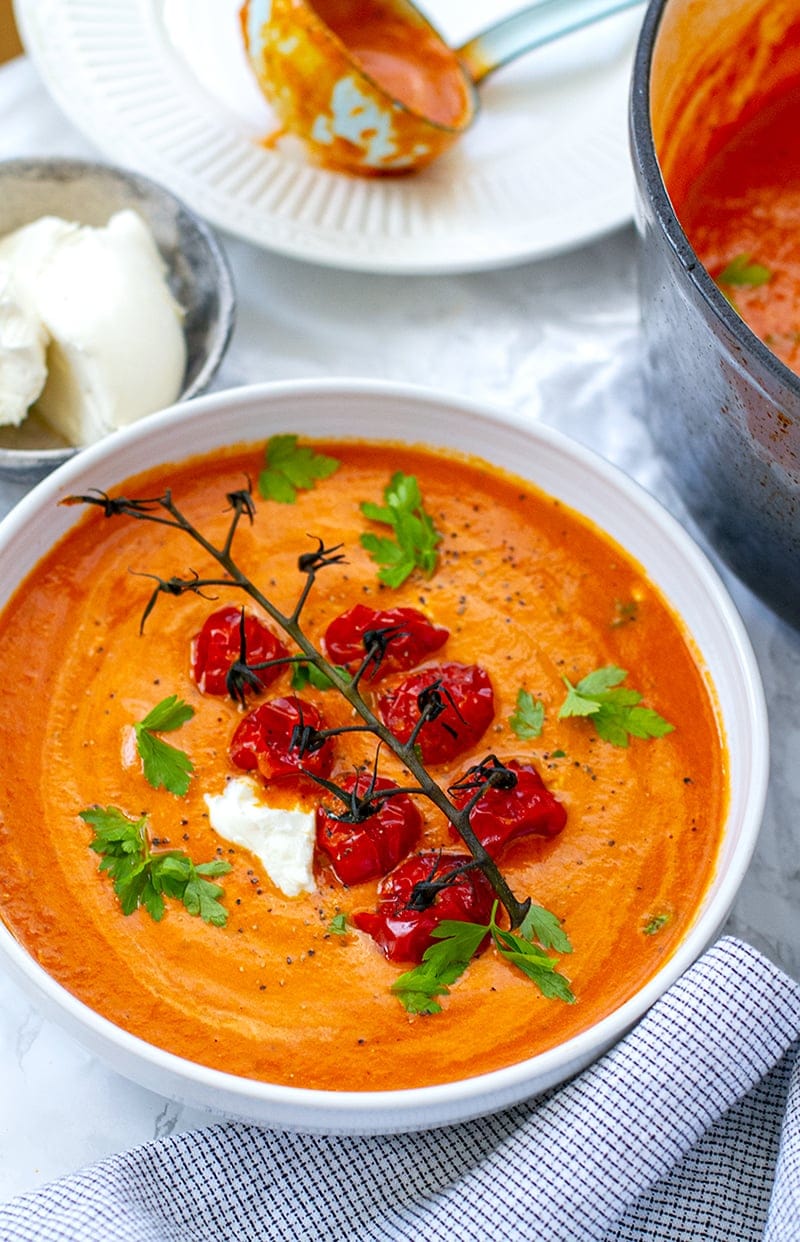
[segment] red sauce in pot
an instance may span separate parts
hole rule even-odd
[[[752,330],[793,370],[800,372],[800,81],[761,108],[734,132],[685,189],[684,197],[676,203],[679,218],[698,256]]]

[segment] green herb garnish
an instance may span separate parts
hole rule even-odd
[[[310,686],[317,689],[324,691],[334,688],[334,684],[327,674],[320,669],[313,663],[301,660],[296,662],[292,665],[291,688],[296,691],[301,691]],[[350,680],[349,670],[342,666],[333,666],[345,679]]]
[[[759,287],[768,282],[772,276],[771,270],[758,262],[753,262],[750,254],[744,253],[733,258],[719,274],[716,279],[717,283],[733,286],[748,287]]]
[[[617,600],[615,604],[615,615],[611,623],[612,628],[616,628],[631,622],[635,622],[638,618],[638,603],[634,600],[629,600],[623,601]]]
[[[427,578],[434,573],[438,561],[437,544],[442,540],[430,516],[425,512],[416,476],[395,472],[384,491],[384,507],[367,501],[361,504],[361,512],[369,519],[392,528],[395,538],[382,537],[370,532],[362,534],[360,541],[375,563],[382,567],[377,577],[389,587],[397,587],[418,567]]]
[[[499,903],[495,903],[489,923],[482,925],[454,920],[443,920],[431,933],[437,942],[426,949],[421,964],[400,976],[391,987],[409,1013],[429,1015],[441,1012],[441,1005],[436,998],[448,994],[450,985],[459,978],[475,955],[483,939],[489,934],[499,955],[519,969],[536,984],[546,997],[573,1003],[575,998],[565,977],[556,970],[556,962],[544,950],[550,947],[561,953],[571,952],[570,942],[554,915],[540,907],[532,907],[516,933],[501,929],[495,920]]]
[[[165,911],[164,895],[179,900],[189,913],[215,926],[225,926],[228,914],[218,899],[225,891],[205,877],[224,875],[231,870],[231,864],[221,859],[197,865],[182,851],[151,852],[148,838],[146,817],[132,820],[115,806],[91,808],[80,812],[80,817],[92,827],[95,835],[89,847],[103,857],[99,869],[111,877],[124,914],[128,915],[142,905],[155,921],[160,921]]]
[[[509,725],[518,738],[526,740],[538,738],[541,734],[543,726],[545,712],[544,705],[540,700],[535,700],[531,693],[521,688],[518,692],[516,702],[516,711],[509,717]]]
[[[658,933],[669,920],[670,916],[667,912],[652,916],[648,919],[642,929],[643,933],[649,936]]]
[[[157,733],[175,731],[194,716],[194,709],[174,694],[160,701],[143,720],[134,724],[137,750],[142,760],[145,778],[153,788],[163,787],[178,797],[187,794],[194,765],[185,753],[156,736]]]
[[[328,932],[333,935],[340,936],[346,935],[348,930],[347,916],[343,913],[338,913],[333,916],[328,925]]]
[[[309,447],[298,447],[298,436],[291,434],[280,434],[271,437],[267,443],[265,452],[266,468],[260,472],[258,484],[261,496],[266,499],[288,504],[295,503],[298,490],[308,490],[314,487],[317,481],[328,477],[336,471],[340,464],[336,459],[316,452]]]
[[[568,693],[559,711],[559,717],[591,717],[599,737],[617,746],[628,747],[630,736],[644,739],[662,737],[675,729],[653,709],[640,707],[642,695],[635,690],[619,686],[628,673],[610,664],[591,673],[573,686],[567,677],[563,677]]]

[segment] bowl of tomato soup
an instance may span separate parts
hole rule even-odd
[[[321,1132],[379,1133],[449,1124],[524,1100],[580,1070],[618,1039],[711,941],[723,923],[752,854],[764,804],[768,746],[762,688],[748,637],[718,575],[678,523],[625,475],[558,433],[468,402],[412,388],[351,381],[263,385],[196,399],[90,448],[45,480],[0,525],[0,655],[11,689],[0,703],[0,949],[5,963],[48,1013],[121,1072],[151,1089],[219,1113],[275,1126]]]
[[[631,107],[632,147],[638,187],[642,310],[646,346],[647,406],[652,431],[674,482],[697,522],[729,564],[765,602],[795,624],[800,623],[800,586],[793,570],[800,555],[800,106],[800,14],[789,0],[663,0],[648,7],[636,56]]]

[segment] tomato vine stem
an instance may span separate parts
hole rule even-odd
[[[457,807],[423,764],[414,742],[425,720],[405,744],[378,718],[360,693],[358,676],[349,678],[327,660],[306,635],[300,623],[302,609],[321,570],[344,562],[341,545],[328,549],[317,538],[318,548],[298,557],[298,569],[306,578],[292,614],[284,614],[240,568],[232,556],[235,533],[242,518],[254,521],[255,507],[249,488],[227,494],[232,516],[223,546],[217,547],[187,518],[174,501],[169,488],[159,497],[143,499],[114,498],[101,491],[67,498],[62,503],[101,506],[106,518],[123,517],[169,526],[183,533],[205,551],[224,571],[227,576],[202,578],[193,569],[189,578],[172,577],[166,580],[147,573],[158,583],[145,608],[141,623],[142,630],[160,595],[200,594],[209,587],[232,587],[246,593],[292,640],[303,655],[287,657],[275,662],[291,663],[304,658],[325,676],[361,718],[367,731],[392,751],[419,784],[418,793],[428,798],[448,819],[471,854],[473,862],[483,872],[506,911],[512,928],[520,927],[531,905],[530,897],[519,901],[497,864],[475,834],[470,823],[470,812],[482,792],[480,788],[463,809]],[[498,781],[487,769],[486,788]]]

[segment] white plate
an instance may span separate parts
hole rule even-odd
[[[497,267],[566,250],[624,224],[632,215],[633,191],[627,141],[626,108],[631,61],[641,10],[625,13],[529,55],[497,73],[481,89],[482,113],[462,143],[424,173],[401,179],[361,180],[312,167],[285,139],[275,151],[258,144],[276,126],[245,61],[237,19],[239,0],[14,0],[23,41],[52,94],[71,120],[112,159],[158,179],[214,224],[245,239],[292,256],[337,267],[388,273],[440,273]],[[522,0],[431,0],[424,8],[454,45],[485,26],[521,5]]]

